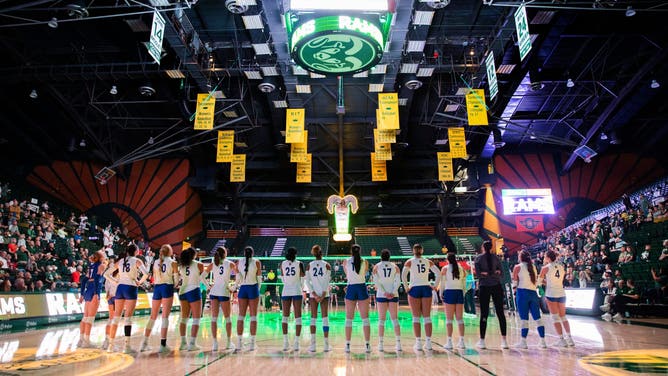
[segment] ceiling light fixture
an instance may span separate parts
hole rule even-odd
[[[604,132],[602,132],[600,136],[600,139],[603,140],[607,140],[608,138],[607,134]]]
[[[656,89],[660,87],[660,83],[655,79],[652,79],[650,86],[652,89]]]
[[[34,89],[32,89],[29,95],[30,98],[32,99],[36,99],[38,98],[38,94],[36,90]]]
[[[568,78],[566,84],[567,87],[570,88],[574,87],[575,85],[574,81],[570,78]]]
[[[379,201],[377,207],[380,208],[378,209],[383,208],[382,202]]]
[[[116,95],[118,92],[117,87],[116,85],[112,85],[109,91],[110,94],[112,95]]]
[[[153,143],[155,142],[153,137],[151,137],[153,136],[149,137],[148,142],[149,145],[155,144]]]
[[[52,17],[47,23],[47,25],[51,28],[55,29],[58,28],[58,19],[56,17]]]
[[[82,148],[85,148],[87,145],[85,139],[81,139],[80,144],[79,142],[79,146]]]
[[[625,13],[626,17],[632,17],[636,15],[636,12],[634,8],[630,5],[627,8]]]

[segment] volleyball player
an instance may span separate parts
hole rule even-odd
[[[244,321],[247,309],[250,314],[250,340],[249,351],[255,350],[255,338],[257,330],[257,314],[259,299],[259,288],[262,280],[261,271],[261,265],[260,261],[253,257],[254,251],[253,247],[247,246],[244,250],[244,258],[240,259],[237,264],[238,275],[235,281],[239,289],[237,296],[239,308],[239,314],[237,320],[237,334],[238,336],[237,351],[242,351],[242,338],[244,327]]]
[[[195,351],[201,349],[195,344],[197,336],[202,312],[202,305],[200,285],[200,280],[205,276],[204,267],[201,263],[195,260],[196,253],[193,248],[189,248],[181,252],[178,262],[178,269],[181,281],[181,286],[179,290],[179,295],[181,316],[179,322],[179,331],[181,339],[180,350]],[[186,338],[187,321],[189,320],[190,315],[192,315],[190,337]]]
[[[571,336],[569,323],[566,317],[565,294],[563,283],[565,274],[565,270],[562,264],[557,262],[557,253],[552,250],[548,250],[545,255],[544,262],[545,266],[540,270],[539,281],[544,281],[546,285],[545,294],[548,308],[554,324],[555,329],[560,338],[554,345],[556,347],[576,346]]]
[[[442,296],[444,305],[444,310],[446,318],[447,339],[444,349],[453,349],[452,335],[453,333],[453,321],[456,320],[460,337],[457,347],[459,349],[465,349],[464,333],[465,329],[463,318],[464,292],[466,285],[466,278],[467,274],[466,270],[460,267],[453,252],[449,252],[447,256],[448,264],[441,269],[440,276],[437,280],[436,289],[442,288],[443,292]]]
[[[512,275],[513,285],[517,287],[516,296],[517,309],[521,320],[521,339],[514,347],[524,349],[528,348],[527,343],[527,338],[529,330],[529,313],[537,324],[537,328],[540,338],[540,347],[546,348],[545,335],[545,331],[540,312],[540,304],[537,292],[537,274],[535,266],[532,262],[529,252],[522,250],[519,255],[520,263],[514,267]]]
[[[218,351],[217,331],[218,327],[218,316],[221,309],[223,313],[223,320],[225,324],[226,335],[227,339],[225,348],[234,350],[234,346],[231,341],[231,328],[230,312],[231,308],[230,303],[230,287],[231,271],[237,272],[235,263],[226,258],[228,250],[224,247],[218,247],[214,255],[214,262],[208,265],[206,269],[206,274],[213,272],[213,284],[209,294],[211,313],[211,329],[213,340],[212,351]]]
[[[430,316],[433,290],[429,281],[429,272],[432,271],[435,275],[439,275],[440,271],[431,260],[422,258],[423,248],[420,244],[414,244],[413,249],[413,253],[414,257],[405,262],[401,275],[404,288],[408,293],[408,299],[412,314],[413,330],[415,337],[414,351],[423,351],[421,332],[420,318],[422,317],[424,322],[425,336],[424,348],[429,351],[432,350],[431,336],[432,334],[432,322]],[[410,281],[407,279],[410,274]]]
[[[346,311],[345,330],[345,352],[350,354],[350,344],[352,333],[352,325],[356,307],[359,310],[363,325],[363,330],[365,342],[365,352],[371,352],[370,343],[369,301],[369,297],[367,292],[365,276],[368,270],[368,262],[361,258],[361,247],[355,243],[351,248],[352,257],[343,261],[343,267],[347,281],[347,286],[345,296],[345,307]]]
[[[112,278],[105,278],[105,284],[104,282],[105,291],[108,307],[108,319],[107,323],[105,327],[105,339],[102,344],[101,348],[105,350],[108,348],[110,341],[110,332],[112,323],[115,316],[115,296],[118,283],[116,278],[119,272],[117,268],[111,275]],[[111,268],[115,263],[114,260],[115,256],[110,256],[109,264],[107,267],[107,269]],[[106,269],[105,273],[106,276]]]
[[[303,264],[296,260],[297,249],[291,246],[286,252],[285,259],[280,265],[281,275],[283,286],[281,297],[282,305],[282,322],[283,344],[283,351],[289,351],[288,330],[288,320],[290,315],[291,305],[294,310],[296,330],[293,351],[299,351],[299,342],[302,325],[301,319],[302,305],[302,278],[305,276]]]
[[[156,319],[161,308],[162,308],[161,322],[160,343],[159,352],[163,353],[167,353],[172,350],[167,346],[166,341],[169,324],[169,317],[173,303],[174,289],[174,285],[178,283],[178,263],[172,258],[173,252],[171,245],[166,244],[160,247],[159,258],[153,263],[152,272],[154,285],[154,289],[151,304],[151,313],[144,332],[144,336],[140,348],[140,352],[148,350],[148,341]]]
[[[308,289],[309,293],[311,315],[310,324],[310,331],[311,337],[309,351],[316,352],[316,322],[318,310],[318,306],[320,306],[322,320],[324,340],[324,345],[323,350],[327,352],[332,350],[329,344],[329,326],[328,313],[330,294],[331,267],[330,264],[322,260],[322,251],[320,245],[314,245],[310,253],[316,258],[307,266],[305,283]]]
[[[102,287],[102,276],[105,265],[105,253],[101,251],[96,251],[89,259],[90,263],[88,269],[85,279],[81,284],[81,294],[79,299],[79,303],[84,302],[84,310],[82,319],[80,325],[80,338],[78,347],[86,348],[91,347],[90,338],[91,328],[96,316],[100,301],[100,295]]]
[[[500,261],[497,256],[491,253],[492,245],[491,241],[487,240],[481,244],[481,254],[476,257],[475,264],[475,271],[479,280],[479,299],[481,312],[480,321],[480,339],[476,346],[481,349],[486,349],[485,339],[489,310],[490,298],[492,299],[499,324],[502,337],[501,344],[501,348],[508,349],[506,338],[507,329],[505,316],[503,306],[504,293],[501,283],[502,270]]]
[[[105,278],[109,278],[113,279],[112,274],[115,270],[119,269],[118,278],[118,284],[115,296],[115,311],[110,330],[110,334],[108,352],[113,351],[113,342],[122,314],[125,318],[124,327],[125,341],[124,352],[128,354],[132,354],[136,352],[131,348],[130,343],[132,328],[132,318],[136,306],[138,291],[138,286],[143,284],[148,277],[148,271],[142,261],[135,257],[137,250],[136,244],[130,244],[126,249],[124,257],[120,258],[114,265],[105,272]],[[137,280],[139,272],[143,273],[141,279]]]
[[[398,321],[398,290],[401,284],[399,267],[390,261],[390,251],[384,248],[381,252],[381,261],[373,267],[372,275],[376,286],[376,299],[378,311],[378,331],[379,335],[378,352],[384,352],[384,335],[387,312],[389,309],[390,315],[390,319],[392,323],[395,335],[395,348],[397,352],[403,351],[400,340],[400,327]]]

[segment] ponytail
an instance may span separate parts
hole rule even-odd
[[[521,251],[520,254],[520,261],[526,263],[532,284],[536,284],[536,273],[530,254],[526,251]]]
[[[486,261],[489,271],[491,271],[492,267],[492,255],[491,253],[492,245],[491,241],[487,240],[482,243],[483,252],[486,254]]]
[[[312,248],[311,253],[315,258],[316,260],[320,260],[322,257],[322,250],[320,246],[321,245],[314,245]]]
[[[295,261],[297,253],[297,249],[293,247],[290,247],[286,252],[285,258],[290,261],[293,262]]]
[[[459,266],[457,262],[456,257],[454,253],[449,253],[447,257],[448,263],[453,266],[452,267],[452,273],[453,279],[459,279],[460,277],[460,273]]]
[[[166,245],[162,245],[159,251],[158,266],[158,274],[162,274],[162,265],[164,261],[164,259],[170,255],[172,251],[172,247],[168,244],[164,244]]]
[[[361,247],[357,244],[353,244],[351,248],[351,252],[353,257],[353,270],[358,274],[361,270],[361,265],[362,261],[360,253],[361,253]]]
[[[244,250],[245,263],[244,278],[246,278],[248,273],[249,265],[254,253],[254,249],[250,246],[247,246]]]
[[[227,253],[227,249],[223,246],[224,247],[218,247],[214,255],[214,261],[215,265],[220,265],[220,264],[226,257]]]
[[[181,252],[179,259],[179,264],[182,266],[189,266],[192,262],[195,256],[195,250],[191,248],[187,248],[187,249]]]

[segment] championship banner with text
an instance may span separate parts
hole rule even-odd
[[[246,154],[237,154],[233,156],[230,169],[230,182],[245,182],[245,176]]]
[[[397,93],[379,93],[378,98],[378,104],[379,114],[381,119],[378,125],[378,129],[399,129],[399,120],[398,97]]]
[[[232,162],[232,159],[234,147],[234,130],[227,130],[218,132],[216,163]]]
[[[467,108],[468,122],[470,126],[487,126],[488,124],[487,112],[484,95],[484,89],[471,89],[466,95],[466,102]]]
[[[451,158],[466,158],[467,156],[465,133],[465,129],[460,127],[458,128],[448,128],[448,136],[450,148]]]
[[[287,143],[299,143],[303,142],[304,138],[303,131],[304,133],[304,128],[305,110],[302,108],[288,108],[286,111],[286,128],[285,135]]]
[[[515,217],[516,231],[521,232],[542,232],[545,230],[544,227],[543,215],[516,215]]]
[[[392,129],[375,129],[373,130],[374,134],[374,142],[383,143],[396,143],[396,131]]]
[[[182,250],[184,250],[192,247],[192,244],[186,241],[182,241]]]
[[[377,159],[375,153],[371,153],[371,161],[372,181],[387,181],[387,170],[386,161]]]
[[[391,144],[389,143],[381,143],[375,140],[374,141],[374,152],[378,153],[389,152],[390,158],[389,158],[391,161]]]
[[[452,158],[450,152],[437,152],[438,168],[438,181],[454,181],[454,175]]]
[[[296,182],[299,183],[311,183],[312,179],[312,154],[306,154],[306,162],[301,162],[297,163],[297,167]]]
[[[291,146],[290,158],[290,162],[297,163],[303,163],[307,162],[307,156],[308,142],[307,144],[308,136],[308,131],[303,131],[304,137],[303,142],[297,143],[292,143]]]
[[[371,157],[375,160],[379,161],[383,161],[392,160],[392,154],[391,150],[387,149],[380,149],[382,150],[375,150],[374,154],[373,152]]]
[[[214,118],[215,114],[215,98],[211,94],[207,93],[199,93],[197,97],[197,105],[195,118],[194,123],[194,130],[209,130],[213,129]]]

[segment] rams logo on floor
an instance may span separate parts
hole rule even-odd
[[[21,348],[15,352],[12,361],[8,363],[0,364],[0,374],[15,374],[28,375],[33,374],[37,375],[50,374],[61,374],[72,373],[78,376],[100,376],[114,372],[120,371],[129,366],[134,362],[134,358],[126,354],[114,353],[107,353],[100,350],[92,349],[80,349],[74,351],[47,357],[35,358],[37,348]]]
[[[609,352],[595,354],[583,357],[579,361],[581,366],[588,371],[598,375],[626,375],[649,374],[664,374],[668,373],[668,349],[640,349],[638,350],[629,350]]]

